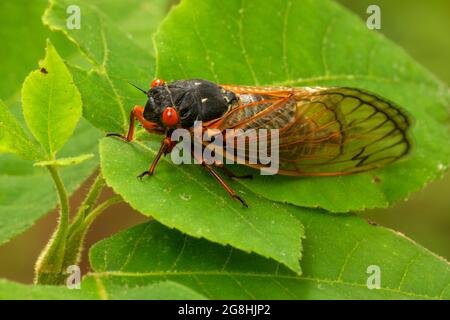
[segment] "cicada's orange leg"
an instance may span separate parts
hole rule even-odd
[[[205,169],[213,175],[213,176],[232,198],[240,202],[244,207],[248,208],[248,204],[238,195],[235,192],[223,179],[214,168],[214,167],[206,163],[199,157],[192,150],[192,154],[194,158],[196,158],[197,162],[201,164]],[[215,164],[217,167],[217,165],[221,166],[219,164]]]
[[[235,192],[222,178],[212,166],[203,162],[202,165],[205,168],[209,171],[220,184],[228,193],[232,198],[239,201],[244,207],[248,208],[248,206],[246,202],[238,195]]]
[[[145,176],[151,176],[154,172],[157,165],[162,156],[167,154],[170,153],[175,146],[177,142],[172,141],[170,137],[166,136],[161,142],[161,146],[155,158],[150,166],[149,170],[144,172],[137,177],[141,179]]]
[[[152,132],[153,129],[157,128],[157,124],[152,122],[145,119],[143,114],[144,112],[144,107],[140,106],[135,106],[132,110],[130,114],[130,122],[128,132],[126,136],[116,133],[107,133],[107,136],[115,136],[120,138],[128,142],[132,141],[134,139],[135,127],[135,119],[137,119],[147,131]],[[144,172],[137,177],[142,178],[147,175],[152,175],[162,155],[165,155],[171,152],[176,143],[172,142],[171,137],[165,137],[162,142],[160,149],[156,157],[153,161],[151,165],[149,170]]]
[[[214,163],[214,165],[218,168],[219,168],[229,177],[233,179],[253,179],[253,175],[252,174],[242,175],[237,175],[222,163]]]
[[[128,132],[126,136],[116,133],[107,133],[107,136],[116,136],[121,138],[126,141],[132,141],[134,137],[135,127],[135,119],[137,119],[142,125],[146,130],[150,131],[158,126],[154,123],[145,119],[143,115],[144,109],[144,107],[140,106],[135,106],[132,110],[130,114],[130,121],[129,128]]]

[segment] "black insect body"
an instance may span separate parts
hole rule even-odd
[[[198,79],[190,80],[179,80],[163,86],[155,86],[148,91],[148,100],[144,109],[143,115],[146,120],[157,123],[162,126],[164,125],[163,118],[163,114],[166,107],[170,106],[174,108],[179,117],[180,126],[184,128],[189,128],[193,126],[195,121],[200,121],[205,122],[219,118],[223,115],[237,102],[237,95],[209,81]]]

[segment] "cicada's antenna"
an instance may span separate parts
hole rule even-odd
[[[148,92],[140,88],[132,83],[128,81],[127,81],[128,83],[137,89],[142,92],[146,95],[148,95]]]

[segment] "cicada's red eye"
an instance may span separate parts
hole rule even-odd
[[[156,79],[154,80],[153,80],[150,86],[152,88],[159,86],[163,86],[165,84],[164,80],[160,79]]]
[[[179,115],[178,114],[175,108],[169,106],[165,108],[162,114],[162,120],[164,124],[168,127],[173,127],[177,125],[180,121]]]

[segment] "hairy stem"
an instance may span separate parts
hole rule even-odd
[[[77,227],[72,229],[67,238],[66,245],[66,252],[64,260],[64,267],[66,268],[71,265],[75,265],[79,263],[85,237],[88,230],[93,221],[105,210],[112,205],[113,205],[122,201],[122,198],[117,195],[112,197],[100,204],[89,212],[85,219],[81,220],[80,219],[81,223]]]
[[[87,215],[84,221],[84,225],[86,229],[90,226],[95,219],[106,209],[112,205],[119,203],[123,201],[122,197],[118,195],[115,195],[102,203],[99,205]]]
[[[42,252],[36,264],[36,272],[35,283],[40,284],[45,284],[60,285],[65,283],[67,274],[66,271],[68,267],[79,263],[85,237],[88,230],[93,221],[105,210],[110,206],[122,201],[121,197],[117,195],[112,197],[95,207],[94,207],[103,189],[105,183],[101,173],[99,173],[90,188],[83,202],[73,220],[69,226],[69,200],[64,185],[56,168],[48,165],[48,169],[54,181],[59,198],[60,215],[58,225],[52,237],[45,248]]]
[[[56,229],[52,237],[38,258],[36,265],[36,273],[35,282],[38,284],[56,284],[61,273],[65,254],[65,242],[69,226],[69,202],[67,193],[58,170],[53,166],[49,166],[47,167],[54,182],[58,194],[59,202],[59,221]]]
[[[91,210],[97,201],[103,189],[105,182],[101,173],[99,173],[96,177],[88,192],[86,197],[81,205],[78,210],[69,228],[68,237],[70,237],[75,231],[78,228],[82,225],[87,212]]]

